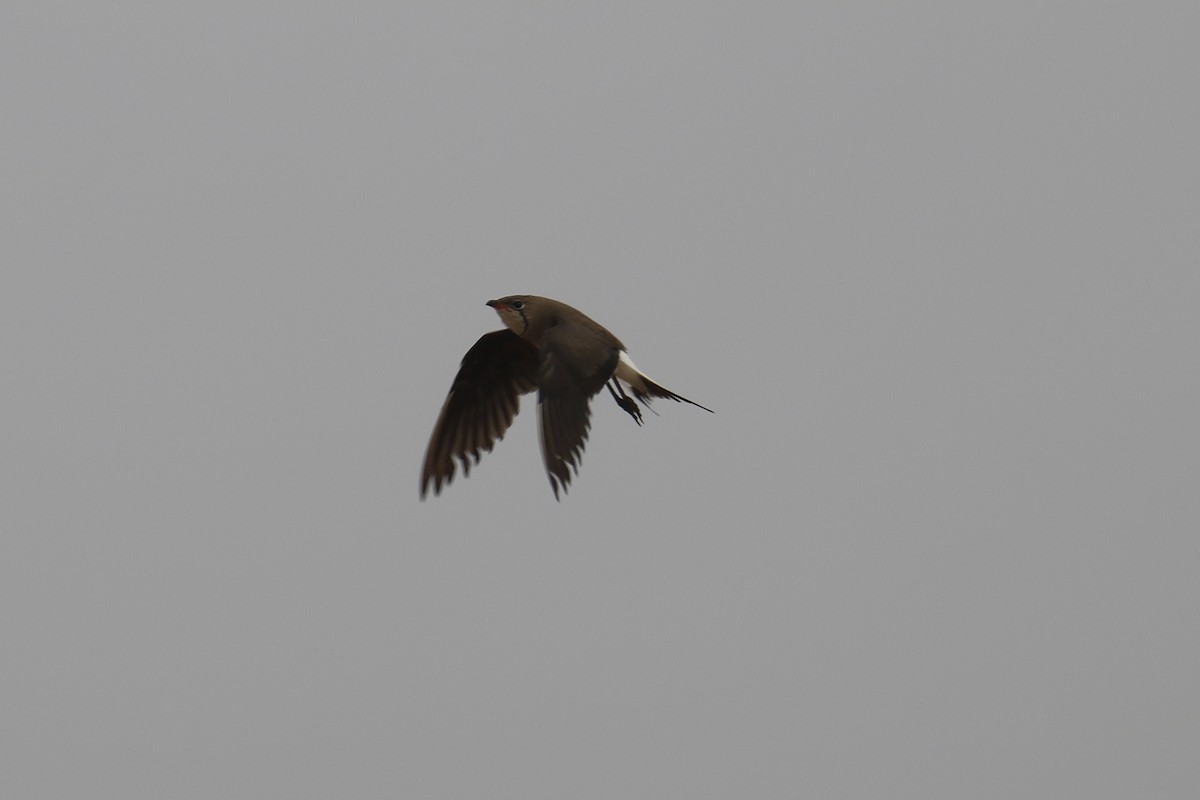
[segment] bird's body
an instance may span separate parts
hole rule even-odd
[[[488,302],[507,327],[485,335],[466,353],[438,419],[426,453],[421,482],[422,498],[432,486],[435,495],[454,478],[456,457],[465,473],[505,434],[517,412],[518,396],[538,389],[539,427],[543,458],[555,497],[567,489],[573,470],[577,470],[590,425],[590,399],[607,385],[617,404],[641,425],[643,416],[634,398],[647,404],[651,398],[673,399],[707,409],[656,384],[636,368],[618,337],[576,309],[553,299],[529,295],[515,295]]]

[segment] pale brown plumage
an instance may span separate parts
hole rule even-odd
[[[636,402],[624,392],[623,385],[629,385],[634,397],[646,403],[653,397],[689,403],[711,411],[654,383],[632,365],[620,340],[599,324],[572,307],[552,299],[530,295],[513,295],[486,303],[495,309],[507,328],[483,335],[464,357],[431,436],[422,471],[421,497],[432,487],[435,495],[454,478],[456,458],[465,473],[502,438],[516,416],[519,395],[538,389],[539,429],[544,463],[556,498],[568,487],[573,472],[577,472],[590,426],[590,399],[607,385],[618,405],[642,425],[642,416]]]

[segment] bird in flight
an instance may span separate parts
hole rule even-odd
[[[457,458],[465,475],[506,432],[518,411],[518,396],[538,390],[538,422],[543,460],[555,498],[567,490],[573,471],[577,472],[590,426],[590,399],[606,386],[619,407],[641,425],[643,421],[638,401],[649,404],[651,398],[669,399],[712,411],[655,383],[635,366],[621,341],[606,329],[570,305],[548,298],[531,295],[513,295],[486,302],[496,311],[506,328],[483,335],[466,353],[437,420],[425,456],[421,481],[422,500],[431,487],[435,495],[454,478]]]

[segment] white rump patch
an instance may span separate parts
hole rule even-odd
[[[629,356],[627,351],[622,350],[619,354],[618,364],[613,375],[626,386],[632,387],[640,391],[644,391],[645,387],[643,380],[644,374],[637,367]]]

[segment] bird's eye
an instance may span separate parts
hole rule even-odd
[[[524,305],[523,301],[514,301],[510,306],[514,309],[519,310],[523,309]]]

